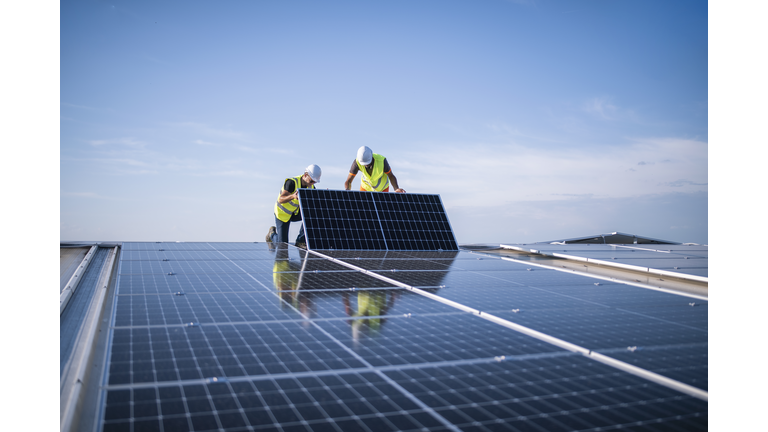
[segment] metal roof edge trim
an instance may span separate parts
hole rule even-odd
[[[600,275],[590,274],[588,275],[579,273],[574,270],[555,267],[527,261],[517,260],[513,258],[503,256],[498,259],[515,262],[546,269],[558,271],[566,273],[575,274],[582,276],[618,283],[661,292],[683,296],[705,301],[708,301],[708,297],[698,295],[664,288],[646,284],[622,280]],[[473,254],[482,254],[482,252],[476,252],[472,251]],[[496,258],[498,256],[492,255],[483,255]]]
[[[102,270],[97,283],[97,287],[101,287],[97,296],[91,304],[88,311],[88,315],[81,333],[78,337],[77,345],[82,348],[73,353],[72,366],[68,375],[63,381],[60,396],[60,432],[68,432],[73,426],[75,419],[79,416],[78,411],[81,406],[80,400],[82,396],[86,378],[88,361],[91,355],[97,331],[99,327],[99,318],[103,315],[105,300],[119,247],[115,246],[111,252],[107,264]]]
[[[78,268],[67,283],[65,289],[60,294],[60,315],[63,313],[72,296],[79,285],[80,280],[87,269],[98,247],[99,246],[93,245],[81,262]]]
[[[591,263],[630,270],[672,277],[700,282],[708,283],[708,277],[692,275],[664,270],[618,263],[566,254],[558,253],[549,253],[534,249],[529,249],[500,244],[500,248],[509,249],[549,256]]]
[[[613,236],[621,236],[630,237],[639,240],[645,240],[659,243],[636,243],[639,244],[668,244],[679,245],[683,243],[667,240],[654,238],[616,231],[614,232],[599,234],[590,236],[584,236],[572,238],[555,240],[540,242],[536,242],[541,244],[564,243],[582,240],[602,238]],[[610,243],[601,243],[605,245]]]

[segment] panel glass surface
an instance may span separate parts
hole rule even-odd
[[[706,403],[460,310],[436,300],[288,245],[193,243],[176,244],[175,259],[148,254],[159,244],[145,243],[121,256],[114,307],[110,312],[110,334],[97,430],[283,430],[386,431],[409,430],[513,430],[634,429],[706,430]],[[428,287],[425,292],[476,308],[706,390],[707,304],[680,297],[496,259],[482,259],[467,252],[321,251],[348,263],[412,285]]]
[[[457,366],[413,369],[386,372],[389,377],[461,430],[491,431],[496,430],[527,431],[559,431],[625,429],[634,430],[707,430],[707,403],[648,382],[630,375],[624,375],[601,364],[589,361],[581,356],[559,357]]]
[[[161,261],[165,259],[176,260],[224,260],[229,259],[220,252],[207,250],[193,251],[165,250],[161,251],[157,250],[122,250],[122,258],[124,261],[131,260],[146,260]]]
[[[421,251],[438,250],[459,250],[439,195],[383,193],[373,194],[377,210],[388,248],[394,250],[417,250]]]
[[[378,193],[355,191],[334,191],[314,189],[301,189],[299,193],[302,215],[308,248],[315,250],[415,250],[420,251],[459,250],[439,195]]]
[[[630,347],[630,349],[608,350],[598,350],[602,353],[614,358],[673,379],[704,390],[708,390],[708,343],[691,343],[674,346],[646,346]]]
[[[307,244],[310,249],[367,249],[386,250],[387,246],[380,225],[371,193],[309,189],[301,189],[299,193],[302,217],[305,229]]]
[[[668,322],[651,317],[619,310],[600,308],[579,309],[581,310],[545,309],[529,309],[516,312],[499,312],[494,315],[572,343],[591,350],[616,349],[622,350],[631,347],[672,346],[690,344],[706,344],[708,340],[706,331]]]
[[[318,322],[318,325],[334,338],[348,347],[368,363],[376,367],[489,358],[500,356],[511,356],[563,352],[560,348],[540,341],[517,332],[509,331],[489,321],[478,318],[469,314],[413,315],[409,318],[390,319],[385,322],[363,318],[351,323],[337,320]]]

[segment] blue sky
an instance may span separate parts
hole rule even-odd
[[[708,3],[699,1],[486,1],[229,1],[225,2],[63,1],[60,5],[60,240],[262,241],[273,220],[272,209],[282,182],[314,162],[323,168],[322,188],[341,189],[358,147],[364,144],[387,157],[402,187],[411,192],[441,194],[459,243],[533,242],[619,231],[684,242],[708,243],[708,98]]]

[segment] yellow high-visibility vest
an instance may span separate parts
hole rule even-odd
[[[274,209],[274,213],[277,218],[283,222],[288,222],[294,214],[299,214],[299,203],[297,198],[282,204],[277,200],[276,201]],[[283,183],[280,194],[278,195],[278,199],[284,190],[285,182],[290,179],[294,180],[296,187],[296,189],[301,188],[301,179],[302,175],[292,178],[287,178]],[[314,184],[309,187],[315,189]]]
[[[291,261],[285,260],[276,260],[273,267],[273,283],[280,297],[284,301],[280,302],[281,308],[286,307],[288,303],[297,309],[299,304],[298,293],[298,283],[299,277],[297,272],[300,268],[292,268]]]
[[[364,190],[369,191],[382,191],[389,187],[390,183],[388,176],[384,172],[384,161],[385,157],[379,154],[373,153],[374,166],[371,174],[369,175],[364,165],[360,164],[360,162],[356,160],[356,162],[360,171],[363,175],[361,179],[361,185]]]

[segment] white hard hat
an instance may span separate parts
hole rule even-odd
[[[357,158],[356,158],[359,163],[363,165],[367,165],[371,163],[372,159],[372,151],[368,146],[363,146],[358,149],[357,154]]]
[[[315,183],[319,183],[322,173],[321,169],[318,165],[314,164],[312,164],[307,167],[305,171]]]

